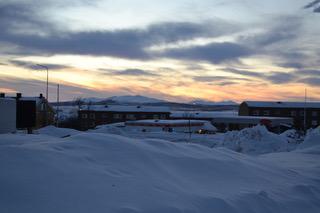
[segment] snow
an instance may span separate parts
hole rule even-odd
[[[22,135],[6,134],[0,137],[0,212],[21,213],[19,212],[48,213],[64,212],[73,213],[86,213],[115,212],[113,213],[146,212],[160,213],[167,212],[189,212],[266,213],[274,212],[289,213],[316,213],[320,211],[320,155],[319,146],[310,147],[307,151],[302,150],[282,153],[275,153],[258,156],[252,156],[246,155],[222,148],[213,149],[193,144],[181,143],[174,143],[163,140],[151,139],[135,139],[114,135],[89,132],[75,135],[65,138],[61,138],[44,135]],[[259,127],[259,131],[265,131]]]
[[[57,137],[62,137],[60,138],[67,137],[68,137],[72,135],[80,134],[82,132],[72,129],[62,128],[58,128],[54,126],[47,126],[45,127],[37,130],[35,131],[39,134],[42,134]]]
[[[221,144],[217,145],[220,146],[226,147],[235,151],[244,153],[253,154],[262,154],[267,153],[289,151],[295,149],[296,145],[288,143],[288,141],[283,137],[268,131],[266,127],[261,125],[259,125],[252,128],[248,128],[238,131],[232,131],[225,134]]]
[[[224,116],[237,116],[239,112],[231,110],[233,111],[173,111],[170,116],[172,118],[189,118],[187,117],[194,118],[212,118]]]
[[[138,95],[132,96],[128,95],[130,96],[114,96],[107,99],[107,100],[111,100],[120,103],[157,103],[164,102],[163,100],[147,97]]]
[[[137,106],[119,105],[89,105],[87,106],[82,108],[82,110],[100,111],[107,112],[163,112],[168,113],[170,112],[170,108],[169,107],[165,107],[147,106]]]
[[[299,148],[305,148],[313,146],[319,146],[320,144],[320,127],[317,128],[309,130],[305,139],[303,143],[299,145]]]
[[[238,106],[239,104],[233,101],[225,101],[217,102],[202,100],[193,100],[195,101],[191,101],[190,104],[195,105],[205,105],[220,106]]]

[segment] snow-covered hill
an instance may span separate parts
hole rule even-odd
[[[116,102],[119,103],[156,103],[165,102],[162,100],[148,97],[144,96],[136,95],[134,96],[115,96],[108,98],[107,99],[107,100],[111,100]]]
[[[216,106],[235,106],[239,105],[239,104],[233,101],[227,101],[215,102],[203,100],[195,100],[190,102],[189,103],[189,104],[196,105],[201,105]]]
[[[82,100],[87,103],[91,102],[92,103],[106,102],[111,101],[119,104],[134,103],[139,104],[154,103],[158,103],[165,102],[165,101],[158,99],[148,97],[144,96],[136,95],[127,95],[125,96],[114,96],[106,98],[95,98],[97,97],[83,98]]]
[[[275,153],[258,156],[249,156],[221,148],[212,149],[204,146],[184,143],[174,143],[163,140],[151,139],[132,139],[120,136],[97,133],[79,133],[66,138],[61,138],[45,135],[25,135],[13,134],[1,135],[0,146],[0,212],[17,213],[25,212],[40,213],[44,212],[49,213],[63,212],[74,213],[93,213],[112,212],[116,213],[149,212],[156,213],[171,212],[175,213],[184,212],[192,213],[201,212],[248,213],[269,213],[273,212],[290,213],[318,213],[320,209],[320,146],[316,145],[293,152]]]

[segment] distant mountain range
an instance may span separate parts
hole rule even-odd
[[[186,103],[181,103],[171,102],[159,99],[138,95],[131,96],[127,95],[125,96],[115,96],[107,98],[98,98],[94,97],[88,98],[82,98],[81,100],[84,104],[105,105],[136,105],[159,106],[164,106],[169,107],[173,110],[196,110],[204,111],[227,110],[237,110],[239,105],[232,101],[213,102],[204,100],[199,100],[199,99]],[[75,105],[76,101],[75,100],[62,102],[59,104],[65,106]],[[53,105],[57,105],[57,103],[52,103]]]
[[[229,101],[215,102],[208,101],[202,100],[196,100],[189,102],[189,104],[196,105],[200,105],[215,106],[228,106],[239,105],[239,104],[233,101]]]
[[[126,96],[114,96],[107,98],[97,98],[93,97],[89,98],[83,98],[83,101],[87,103],[91,102],[93,103],[106,102],[110,102],[126,104],[131,104],[135,103],[139,104],[154,103],[162,103],[167,101],[148,97],[138,95],[132,96],[128,95]]]

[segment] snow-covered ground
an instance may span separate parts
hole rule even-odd
[[[297,147],[300,140],[296,138],[292,138],[293,131],[287,132],[281,135],[278,135],[270,132],[263,126],[257,126],[252,128],[248,128],[238,131],[231,131],[226,133],[208,134],[193,134],[174,132],[165,132],[161,131],[155,132],[143,132],[139,129],[134,127],[126,126],[122,123],[118,123],[119,124],[102,125],[93,130],[89,130],[89,132],[100,133],[107,133],[119,135],[132,138],[142,139],[146,138],[161,139],[167,140],[173,142],[181,142],[198,144],[213,148],[214,147],[224,147],[239,152],[249,154],[261,154],[274,152],[291,151]]]
[[[0,135],[0,212],[11,213],[31,212],[35,213],[52,212],[85,213],[116,212],[114,213],[149,212],[159,213],[168,212],[186,212],[263,213],[279,212],[284,213],[320,213],[320,133],[318,129],[310,132],[305,142],[308,146],[299,145],[299,149],[289,152],[282,152],[259,155],[247,155],[223,148],[214,148],[188,143],[174,143],[166,140],[152,139],[136,139],[110,134],[89,132],[83,133],[71,131],[69,137],[61,138],[60,132],[51,128],[39,131],[39,135],[10,134]],[[232,139],[234,135],[259,143],[260,138],[256,136],[251,137],[249,133],[235,132],[227,137]],[[260,126],[253,130],[264,132]],[[277,140],[269,134],[268,139]],[[47,135],[48,131],[53,134]],[[68,131],[64,129],[64,134]]]

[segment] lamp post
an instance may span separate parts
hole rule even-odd
[[[46,98],[49,102],[48,91],[49,77],[49,70],[47,66],[39,64],[36,64],[36,65],[45,69],[46,69],[47,73],[46,84]]]

